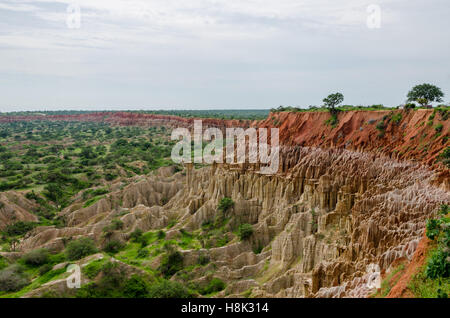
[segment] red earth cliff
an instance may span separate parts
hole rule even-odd
[[[259,127],[278,127],[280,131],[280,143],[286,145],[313,146],[323,148],[342,148],[361,152],[368,151],[378,154],[383,154],[395,159],[417,161],[429,165],[434,165],[440,153],[450,145],[448,139],[450,128],[450,120],[442,120],[438,112],[430,124],[428,124],[430,116],[433,114],[433,110],[420,109],[415,111],[349,111],[338,114],[339,122],[335,128],[325,123],[330,117],[329,112],[289,112],[271,113],[267,119],[261,123]],[[380,134],[380,130],[375,127],[384,119],[385,124],[384,134]],[[442,130],[439,135],[435,129],[437,124],[442,124]],[[392,115],[402,116],[398,122],[392,121]],[[447,180],[450,175],[446,174]]]

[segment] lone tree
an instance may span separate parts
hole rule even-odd
[[[440,88],[431,84],[424,83],[426,84],[416,85],[407,95],[407,101],[412,102],[414,101],[424,106],[431,102],[442,102],[442,98],[444,95]]]
[[[329,109],[330,113],[334,115],[338,112],[335,107],[341,103],[343,102],[344,98],[343,94],[339,93],[332,94],[330,95],[326,98],[323,101],[326,107]]]

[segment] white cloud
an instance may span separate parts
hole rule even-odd
[[[113,79],[133,84],[180,92],[178,104],[182,105],[184,101],[214,102],[222,88],[228,91],[219,97],[229,104],[244,100],[265,103],[272,99],[260,97],[256,93],[250,97],[245,96],[246,91],[256,92],[273,93],[273,100],[290,97],[305,98],[305,104],[313,103],[312,85],[325,85],[315,90],[334,90],[340,87],[359,87],[367,77],[386,91],[394,90],[385,79],[403,77],[405,81],[415,81],[423,77],[435,77],[448,84],[448,75],[441,71],[450,68],[447,52],[450,48],[450,41],[445,33],[449,28],[447,0],[348,0],[344,1],[328,0],[2,0],[0,7],[0,73],[46,78],[69,77],[79,84],[87,79],[105,83]],[[373,3],[380,4],[382,11],[382,27],[378,30],[369,30],[366,25],[367,6]],[[81,6],[82,17],[80,29],[67,29],[67,5],[77,3]],[[182,93],[190,84],[193,88],[208,87],[211,97],[192,97],[193,92]],[[173,95],[160,97],[159,102],[178,99]],[[124,85],[124,95],[131,94],[134,89]],[[143,88],[140,94],[145,95],[147,89]],[[105,92],[110,92],[105,85]]]
[[[33,5],[26,4],[20,3],[10,2],[12,3],[0,3],[0,10],[4,10],[22,12],[30,12],[37,11],[40,9],[39,8]]]

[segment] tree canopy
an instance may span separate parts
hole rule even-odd
[[[442,92],[440,88],[434,85],[425,83],[426,84],[417,85],[408,93],[407,98],[407,102],[416,102],[424,106],[431,102],[442,102],[442,98],[444,97],[444,93]]]
[[[343,102],[344,98],[343,94],[339,93],[330,94],[327,98],[326,97],[323,101],[326,107],[330,109],[333,109],[338,105]]]

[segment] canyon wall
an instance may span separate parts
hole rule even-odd
[[[231,197],[235,205],[227,212],[230,222],[225,226],[230,240],[225,246],[182,251],[185,267],[195,264],[200,255],[207,255],[211,261],[209,265],[195,268],[190,275],[192,281],[201,283],[210,279],[212,275],[226,282],[228,287],[216,297],[241,297],[245,295],[255,297],[368,297],[379,285],[381,274],[390,270],[392,264],[401,259],[411,260],[422,237],[427,218],[432,217],[441,204],[450,202],[449,170],[436,160],[440,152],[448,146],[449,120],[442,121],[437,114],[431,126],[427,123],[433,112],[425,109],[412,112],[398,111],[403,117],[395,122],[386,119],[395,113],[382,111],[372,112],[348,112],[340,114],[338,125],[334,128],[323,123],[331,116],[326,112],[284,113],[271,114],[266,121],[252,123],[257,127],[280,127],[281,161],[279,172],[274,175],[261,175],[250,165],[214,165],[198,169],[186,164],[185,171],[176,173],[172,168],[160,169],[157,174],[133,178],[128,186],[119,181],[111,186],[113,191],[92,206],[84,208],[81,200],[77,200],[60,214],[66,221],[66,228],[40,227],[33,230],[21,241],[19,249],[23,252],[41,247],[62,250],[66,239],[81,236],[91,236],[99,245],[103,244],[102,229],[115,218],[121,218],[125,228],[114,236],[124,242],[137,227],[145,231],[166,228],[170,220],[176,220],[175,226],[166,231],[167,239],[176,238],[182,230],[194,233],[216,219],[220,200],[225,197]],[[254,232],[249,240],[241,241],[233,234],[242,223],[252,224]],[[375,126],[384,118],[386,125],[383,136]],[[439,120],[444,126],[438,136],[434,126]],[[147,266],[155,267],[159,259],[154,259]],[[233,123],[216,124],[223,127]],[[172,279],[182,279],[176,275]]]
[[[282,151],[283,165],[291,165],[288,171],[271,176],[263,176],[238,166],[214,166],[197,169],[187,165],[185,175],[180,172],[138,178],[124,188],[118,183],[114,191],[91,207],[83,208],[81,202],[74,204],[63,211],[67,226],[62,228],[40,227],[30,232],[20,244],[21,252],[43,247],[61,251],[67,238],[91,237],[101,246],[104,242],[102,229],[117,217],[124,222],[124,230],[115,234],[115,239],[127,241],[131,232],[138,228],[144,231],[164,229],[171,220],[177,220],[176,225],[165,233],[168,240],[180,236],[180,230],[195,232],[216,219],[218,202],[224,197],[231,197],[235,203],[228,216],[231,220],[226,227],[232,240],[224,247],[182,250],[185,266],[195,265],[200,255],[207,255],[211,261],[209,266],[196,268],[190,276],[195,283],[210,279],[211,273],[227,283],[227,289],[216,296],[221,297],[239,297],[250,291],[252,297],[366,297],[375,290],[382,272],[389,271],[391,264],[400,259],[411,260],[422,235],[427,218],[432,217],[440,204],[450,202],[450,192],[430,183],[437,173],[417,163],[403,162],[384,157],[341,149],[324,149],[299,146]],[[248,241],[241,241],[231,234],[243,223],[253,224],[254,233]]]
[[[271,113],[266,120],[258,124],[259,127],[278,127],[280,131],[280,142],[285,145],[313,146],[323,148],[339,148],[362,152],[370,152],[396,159],[416,161],[429,165],[434,165],[438,156],[449,144],[448,139],[450,131],[450,119],[431,109],[419,109],[415,111],[396,110],[372,111],[353,111],[341,112],[338,116],[339,121],[335,128],[325,123],[330,117],[329,112],[287,112]],[[384,129],[380,130],[376,127],[380,122],[384,122]],[[437,133],[435,129],[438,124],[442,125],[441,132]]]

